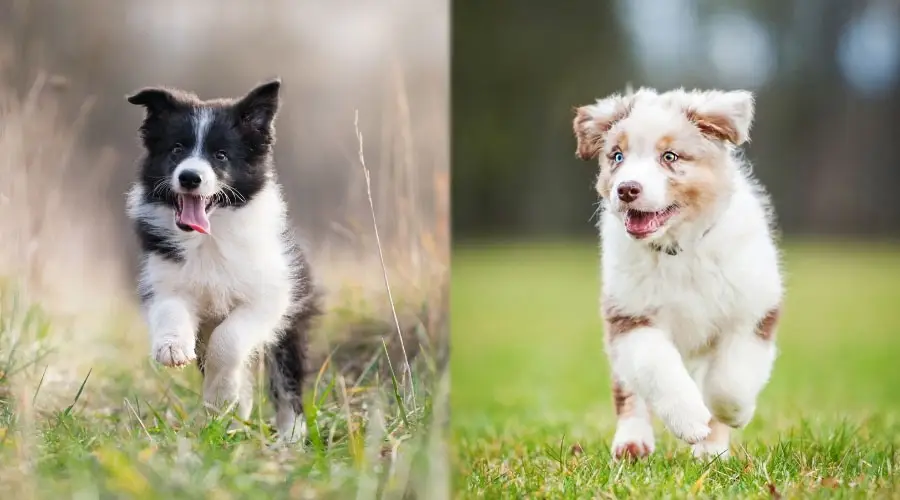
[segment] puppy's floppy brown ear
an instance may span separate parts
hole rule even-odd
[[[599,100],[594,104],[575,108],[575,117],[573,123],[574,134],[577,140],[576,157],[585,161],[596,160],[599,156],[607,133],[614,124],[627,116],[632,96],[624,97],[618,94],[614,94],[606,98]]]
[[[754,98],[752,92],[740,90],[727,92],[719,91],[695,92],[688,93],[689,104],[687,108],[687,116],[703,134],[711,138],[725,142],[729,142],[738,146],[749,140],[749,134],[754,115]]]
[[[594,120],[590,110],[591,106],[582,106],[575,109],[575,116],[573,124],[574,133],[577,142],[576,149],[576,157],[584,161],[588,161],[598,157],[602,144],[598,133],[595,131]]]

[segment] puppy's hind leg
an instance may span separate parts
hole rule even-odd
[[[714,419],[710,422],[711,433],[704,440],[692,445],[692,452],[694,457],[703,459],[714,458],[726,459],[730,456],[729,445],[731,428],[722,423]]]
[[[713,355],[704,383],[704,397],[717,420],[733,428],[741,428],[747,425],[755,413],[757,397],[769,379],[776,355],[776,348],[773,341],[774,321],[763,334],[758,327],[735,332],[723,339]]]
[[[253,394],[254,380],[253,371],[250,366],[244,369],[244,373],[237,373],[237,395],[236,406],[238,418],[244,421],[249,421],[252,412],[253,402]],[[218,375],[218,367],[213,366],[211,371],[207,371],[206,364],[205,347],[201,342],[197,342],[197,362],[198,368],[203,378],[204,386],[212,385],[212,381],[210,377]],[[234,429],[243,426],[240,422],[234,421],[231,427]]]
[[[239,414],[243,413],[249,416],[249,406],[241,405],[243,391],[248,382],[247,373],[254,356],[265,344],[273,327],[265,322],[267,318],[257,310],[244,306],[235,310],[212,332],[204,356],[204,371],[203,394],[205,404],[209,409],[218,413],[227,413],[237,408]]]
[[[269,382],[269,393],[276,410],[276,425],[280,443],[294,443],[304,439],[306,432],[302,398],[303,382],[307,367],[306,353],[307,343],[307,335],[312,315],[308,313],[300,313],[294,320],[288,329],[284,331],[277,342],[269,346],[266,353],[266,366]]]

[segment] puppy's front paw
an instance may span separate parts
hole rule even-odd
[[[302,444],[305,440],[307,433],[306,424],[302,421],[298,421],[295,425],[289,428],[279,429],[277,442],[287,445],[291,445]]]
[[[709,425],[713,415],[700,400],[693,404],[677,404],[665,405],[657,412],[669,430],[678,438],[690,444],[695,444],[707,438],[712,430]]]
[[[195,350],[195,342],[193,338],[172,336],[168,336],[160,339],[155,343],[152,350],[155,360],[165,366],[170,367],[182,367],[193,361],[196,357]]]
[[[636,459],[648,457],[654,450],[654,437],[651,422],[647,419],[636,417],[632,417],[619,420],[614,438],[612,444],[612,454],[615,460],[625,459]]]

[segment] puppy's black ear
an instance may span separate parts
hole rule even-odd
[[[270,132],[279,104],[279,93],[282,79],[277,78],[259,85],[252,90],[236,104],[236,108],[240,122],[244,125],[261,132]]]
[[[143,106],[148,110],[148,116],[157,115],[164,112],[171,111],[177,108],[179,104],[177,97],[168,89],[156,87],[142,89],[134,94],[127,97],[127,101],[132,104]]]

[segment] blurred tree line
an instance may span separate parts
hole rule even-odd
[[[627,83],[665,90],[676,86],[735,88],[702,62],[717,50],[724,65],[753,47],[740,41],[741,31],[724,28],[724,36],[700,47],[692,45],[655,71],[641,63],[634,33],[657,37],[658,52],[666,48],[667,38],[691,29],[682,20],[697,20],[697,39],[712,31],[703,23],[729,12],[754,21],[769,40],[771,69],[766,80],[748,88],[757,95],[757,118],[745,153],[772,196],[785,234],[871,235],[892,236],[900,235],[900,155],[895,151],[900,117],[900,86],[897,82],[900,4],[889,0],[819,0],[714,2],[709,0],[654,1],[650,0],[538,2],[506,2],[453,2],[452,79],[453,230],[456,241],[467,238],[595,234],[591,217],[596,199],[592,186],[596,166],[575,160],[571,123],[573,107],[623,89]],[[627,24],[635,17],[659,22]],[[673,76],[671,63],[686,70]],[[851,86],[854,77],[863,83]]]

